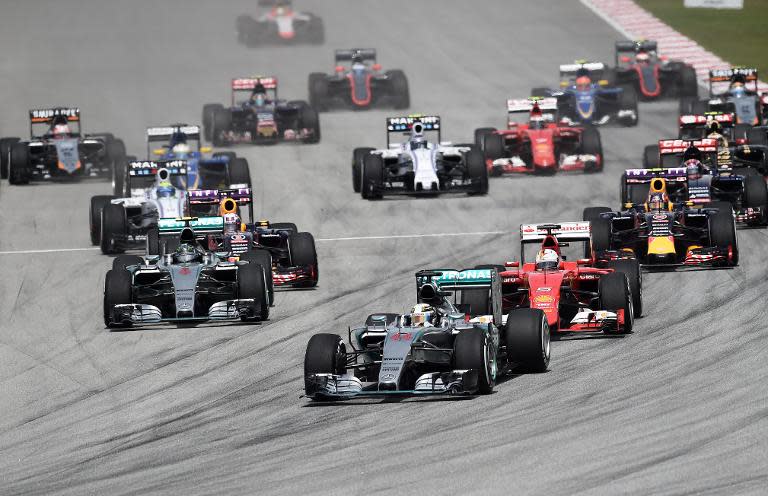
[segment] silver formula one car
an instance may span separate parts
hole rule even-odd
[[[339,336],[334,334],[315,334],[307,345],[304,366],[306,395],[314,400],[334,400],[365,396],[457,394],[487,394],[492,392],[498,375],[512,369],[539,372],[547,370],[550,357],[549,346],[549,328],[543,312],[537,309],[519,309],[511,312],[502,323],[500,277],[495,269],[421,271],[416,274],[418,302],[408,314],[400,315],[390,313],[374,314],[368,317],[365,325],[349,330],[350,351]]]
[[[109,328],[129,327],[134,325],[173,322],[179,323],[212,320],[266,320],[269,316],[268,294],[263,267],[256,262],[231,262],[227,260],[228,253],[205,252],[196,244],[194,230],[187,228],[182,231],[178,248],[171,254],[143,257],[124,255],[115,258],[112,269],[106,274],[104,296],[104,323]]]

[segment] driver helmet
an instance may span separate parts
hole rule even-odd
[[[682,157],[684,162],[693,159],[700,161],[702,160],[702,154],[698,147],[690,146],[684,152]]]
[[[432,326],[435,313],[434,307],[428,304],[420,303],[412,307],[410,314],[412,327],[422,327],[427,325]]]
[[[52,134],[55,138],[68,136],[71,132],[69,126],[65,123],[54,124],[52,131]]]
[[[712,119],[707,125],[707,132],[709,135],[716,134],[721,134],[722,129],[720,123],[716,120]]]
[[[176,263],[188,263],[196,261],[202,258],[199,252],[195,248],[195,247],[188,243],[181,243],[175,251],[173,255],[173,261]]]
[[[555,250],[547,248],[539,251],[536,256],[535,261],[536,271],[550,270],[558,270],[560,263],[560,258],[558,254]]]
[[[235,213],[228,213],[223,216],[224,230],[224,234],[232,234],[238,231],[240,227],[241,221],[240,217]]]
[[[650,194],[648,200],[648,210],[651,211],[657,212],[666,210],[668,203],[668,199],[664,193],[659,192],[655,192]]]
[[[546,126],[545,119],[538,105],[539,104],[534,104],[530,114],[529,121],[529,128],[534,129],[541,129]]]
[[[650,61],[650,56],[647,52],[641,51],[636,54],[636,62],[641,63],[649,63]]]
[[[701,161],[697,159],[689,159],[684,163],[688,180],[696,180],[701,178],[703,167]]]
[[[575,81],[576,89],[579,91],[585,91],[589,89],[592,83],[591,78],[587,75],[582,75],[577,77]]]
[[[156,189],[156,194],[158,198],[169,198],[174,196],[176,192],[175,188],[169,180],[160,181]]]
[[[411,145],[411,149],[414,150],[420,148],[427,148],[428,144],[426,138],[422,135],[414,135],[411,139],[410,141]]]
[[[178,143],[172,147],[172,152],[176,158],[183,159],[187,157],[191,153],[191,149],[189,145],[185,143]]]
[[[252,93],[251,98],[252,103],[256,106],[264,106],[266,103],[266,90],[264,86],[260,83],[255,85]]]

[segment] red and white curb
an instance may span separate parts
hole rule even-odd
[[[647,39],[657,41],[659,53],[671,59],[681,60],[693,66],[696,70],[700,84],[708,88],[709,69],[728,69],[733,65],[702,47],[694,41],[673,29],[631,0],[581,0],[582,3],[628,39]],[[768,91],[768,84],[759,80],[759,91]]]

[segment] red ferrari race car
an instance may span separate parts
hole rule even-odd
[[[515,308],[536,308],[545,312],[552,332],[592,332],[625,333],[631,332],[635,318],[642,315],[642,281],[639,265],[636,260],[621,260],[596,262],[594,257],[582,258],[585,252],[590,253],[591,230],[589,222],[566,222],[558,224],[524,224],[520,226],[521,248],[521,261],[506,262],[504,266],[482,266],[499,268],[502,281],[502,311],[506,313]],[[533,262],[525,262],[526,251],[530,252],[537,248]],[[576,260],[567,260],[562,248],[569,247]]]
[[[493,128],[480,128],[475,130],[475,142],[483,151],[489,175],[498,176],[505,173],[530,173],[553,174],[559,171],[573,171],[600,172],[603,167],[603,154],[599,131],[594,126],[572,126],[562,122],[556,122],[557,98],[532,97],[527,99],[512,99],[507,101],[508,115],[508,125],[506,130],[497,130]],[[520,115],[527,116],[527,121],[520,122]]]

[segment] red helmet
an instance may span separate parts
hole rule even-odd
[[[580,90],[585,90],[589,88],[592,82],[589,76],[584,75],[584,76],[577,77],[575,82],[576,84],[576,88]]]

